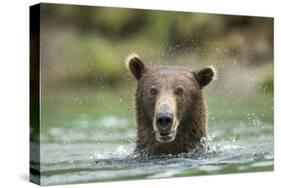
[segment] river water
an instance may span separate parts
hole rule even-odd
[[[204,175],[250,172],[268,171],[272,171],[274,166],[274,141],[273,137],[274,133],[273,118],[273,100],[268,96],[257,102],[250,96],[241,100],[234,101],[229,100],[221,104],[217,104],[216,99],[208,101],[209,105],[209,136],[202,143],[204,149],[199,149],[190,153],[180,154],[176,156],[168,155],[156,158],[152,158],[133,156],[132,152],[135,146],[135,137],[136,131],[133,113],[125,115],[116,113],[106,114],[102,113],[97,116],[92,116],[86,108],[84,112],[78,113],[74,110],[60,116],[60,110],[54,105],[49,105],[50,110],[43,112],[47,118],[42,117],[43,122],[40,137],[41,141],[40,152],[40,157],[41,185],[50,185],[110,181],[128,180],[135,179],[147,179]],[[103,110],[101,106],[97,111]],[[235,107],[236,102],[240,105]]]

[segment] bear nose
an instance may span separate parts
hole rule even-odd
[[[159,132],[161,136],[164,136],[169,134],[170,132],[171,127],[173,122],[173,114],[172,114],[168,112],[159,112],[158,114],[157,112],[156,119],[156,124]]]

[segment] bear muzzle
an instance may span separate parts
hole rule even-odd
[[[160,132],[156,132],[156,139],[158,142],[165,143],[171,142],[175,140],[176,136],[176,131],[172,130],[174,131],[170,131],[168,134],[164,135],[160,135],[162,134]]]
[[[173,114],[168,112],[160,112],[156,114],[156,124],[158,131],[161,136],[165,136],[169,134],[173,123]]]
[[[153,127],[155,132],[156,140],[163,143],[172,142],[176,137],[176,133],[178,125],[178,121],[176,115],[176,101],[174,95],[166,91],[164,91],[158,98],[156,101],[155,109],[154,114]]]
[[[168,105],[164,105],[160,107],[159,110],[155,115],[154,125],[155,129],[156,136],[156,140],[163,143],[172,142],[176,137],[177,121],[174,114],[172,112]]]

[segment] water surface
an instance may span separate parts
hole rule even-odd
[[[109,105],[102,105],[95,109],[89,104],[106,102],[104,101],[87,101],[87,95],[81,98],[76,99],[74,94],[72,98],[59,98],[60,96],[45,99],[48,103],[43,111],[43,119],[41,135],[41,184],[46,185],[93,182],[118,180],[145,179],[187,176],[248,172],[269,171],[273,170],[273,162],[274,158],[273,147],[273,101],[271,95],[243,95],[233,101],[234,95],[228,96],[209,96],[207,100],[209,107],[209,137],[203,142],[204,148],[187,154],[180,154],[176,156],[169,155],[156,158],[133,156],[132,152],[135,146],[135,130],[134,113],[126,113],[134,109],[125,98],[117,98],[112,95],[111,100],[116,102]],[[75,108],[69,108],[69,105],[80,104]],[[63,108],[72,110],[61,110]]]

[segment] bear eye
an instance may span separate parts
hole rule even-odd
[[[149,92],[150,97],[151,97],[155,96],[158,92],[156,88],[154,88],[154,87],[150,89]]]
[[[178,87],[177,89],[176,87],[175,94],[178,96],[183,96],[184,90],[182,87]]]

